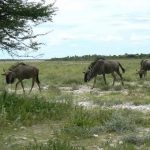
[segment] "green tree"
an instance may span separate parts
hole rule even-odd
[[[36,34],[33,32],[33,28],[45,22],[52,22],[53,16],[55,15],[56,9],[54,6],[54,3],[50,3],[48,4],[44,1],[46,0],[41,0],[38,2],[34,2],[34,0],[31,3],[27,0],[0,0],[0,50],[8,52],[11,56],[19,56],[19,52],[25,52],[29,50],[38,50],[39,47],[41,43],[37,43],[37,37],[45,34],[47,33],[40,34]]]

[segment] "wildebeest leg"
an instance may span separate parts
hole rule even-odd
[[[17,87],[20,82],[21,81],[18,81],[15,86],[15,92],[16,94]]]
[[[40,81],[39,80],[38,75],[37,73],[36,79],[37,80],[35,80],[39,88],[40,93],[41,92]]]
[[[30,90],[29,92],[30,94],[34,85],[35,79],[33,77],[32,81],[32,85]]]
[[[144,73],[144,79],[147,75],[147,71],[144,71],[143,75]]]
[[[105,74],[103,74],[103,78],[106,85],[107,84]]]
[[[94,81],[92,88],[93,89],[95,85],[96,81],[96,77],[98,76],[95,76]]]
[[[123,78],[122,79],[122,74],[119,72],[116,73],[120,76],[120,77],[122,84],[123,85],[124,85]]]
[[[116,77],[114,73],[115,72],[112,73],[113,79],[113,85],[112,83],[113,87],[116,80]]]
[[[36,81],[37,84],[39,88],[40,93],[41,91],[40,83]]]
[[[22,81],[20,81],[21,83],[22,88],[24,93],[25,93],[24,86]]]

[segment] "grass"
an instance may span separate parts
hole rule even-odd
[[[45,119],[58,120],[60,120],[67,116],[70,111],[72,107],[72,104],[70,99],[69,98],[71,97],[64,97],[63,102],[57,103],[53,101],[51,102],[46,101],[42,98],[32,97],[14,95],[10,95],[6,93],[0,95],[0,101],[1,119],[1,123],[2,121],[5,126],[4,120],[12,122],[17,125],[19,124],[24,125],[30,125],[34,123],[39,122]]]
[[[47,150],[84,150],[84,149],[83,147],[73,146],[68,142],[66,141],[61,141],[57,139],[53,139],[55,140],[50,140],[46,143],[45,144],[41,143],[31,144],[24,149],[27,150],[42,150],[40,149]]]
[[[138,149],[134,146],[136,145],[130,144],[125,144],[127,143],[123,144],[119,145],[120,144],[116,145],[112,144],[113,145],[106,144],[105,147],[106,150],[136,150]]]
[[[57,139],[51,139],[46,142],[44,143],[37,143],[36,139],[34,143],[30,143],[27,145],[22,145],[22,146],[18,144],[15,144],[11,146],[5,147],[5,150],[84,150],[86,149],[80,146],[75,146],[71,145],[68,141],[65,141]]]
[[[21,94],[8,93],[0,92],[0,147],[7,150],[17,150],[21,149],[28,150],[28,149],[35,150],[55,149],[76,150],[84,149],[91,150],[101,148],[108,150],[122,150],[127,149],[131,150],[139,148],[143,150],[149,148],[150,144],[148,133],[145,129],[149,128],[150,121],[149,112],[144,112],[133,110],[128,110],[126,109],[122,110],[108,109],[112,106],[119,104],[130,103],[134,105],[145,105],[150,104],[150,75],[148,73],[146,78],[141,80],[136,74],[136,69],[138,69],[140,60],[136,59],[126,60],[119,60],[126,70],[126,74],[123,74],[124,82],[124,86],[121,85],[120,81],[117,76],[117,81],[114,87],[112,85],[112,79],[111,75],[106,75],[108,85],[105,85],[101,76],[99,76],[94,89],[82,90],[82,86],[88,87],[92,87],[93,84],[93,80],[87,83],[83,83],[83,70],[87,67],[90,62],[31,62],[27,62],[27,63],[38,67],[40,71],[40,76],[39,76],[43,89],[41,94],[35,88],[29,96],[27,92],[31,85],[31,81],[29,80],[24,81],[24,85],[27,89],[25,95]],[[86,108],[74,104],[81,101],[90,102],[97,106],[85,109]],[[13,62],[1,62],[0,64],[1,68],[8,68]],[[4,77],[0,75],[0,90],[4,92]],[[60,87],[69,87],[70,92],[61,89]],[[21,140],[25,136],[27,140]],[[15,85],[11,85],[13,90]],[[20,85],[17,89],[21,89]],[[113,139],[117,140],[115,143]],[[77,89],[80,92],[76,92]]]
[[[63,143],[63,141],[74,142],[78,139],[83,140],[87,138],[93,138],[93,135],[97,134],[106,133],[113,133],[122,134],[135,131],[139,127],[148,127],[150,122],[149,115],[147,115],[127,110],[122,111],[118,110],[96,109],[95,110],[89,109],[84,109],[83,107],[75,106],[73,105],[72,96],[61,95],[56,97],[57,101],[51,100],[47,101],[42,98],[18,95],[8,94],[0,94],[0,111],[1,119],[0,117],[1,127],[1,131],[4,135],[4,132],[7,128],[8,134],[14,128],[19,128],[23,126],[27,127],[36,124],[38,124],[47,120],[56,121],[62,121],[62,127],[56,131],[54,137],[60,139],[60,143],[56,143],[61,147],[61,139]],[[45,149],[50,147],[42,143],[37,143],[36,145],[34,144],[29,148],[33,149],[40,148]],[[63,102],[58,99],[63,97]],[[63,147],[68,146],[62,144]],[[16,149],[19,146],[15,145]],[[9,139],[7,142],[11,142]],[[82,145],[76,145],[80,147]],[[73,147],[70,148],[74,149]],[[46,148],[43,147],[46,146]]]

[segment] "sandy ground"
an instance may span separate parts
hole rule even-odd
[[[117,93],[118,91],[112,91],[114,90],[106,91],[99,91],[101,90],[96,88],[92,89],[90,88],[92,87],[86,86],[79,86],[78,89],[74,90],[73,91],[71,87],[60,87],[61,90],[65,92],[71,92],[76,95],[79,95],[85,93],[97,93],[101,95],[103,95],[111,93]],[[123,104],[115,105],[108,107],[103,107],[102,105],[102,108],[109,109],[128,109],[144,112],[150,112],[150,104],[146,105],[135,105],[131,103],[125,103]],[[93,104],[93,102],[91,101],[81,101],[76,103],[77,105],[82,106],[86,108],[91,108],[100,107],[99,105]],[[128,95],[128,91],[124,89],[120,91],[118,92],[120,92],[126,95],[127,93]]]

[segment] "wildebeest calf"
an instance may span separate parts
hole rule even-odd
[[[96,82],[96,79],[97,75],[103,75],[103,79],[104,79],[106,85],[106,79],[105,74],[112,74],[113,78],[113,86],[114,84],[116,79],[115,72],[119,75],[121,79],[122,85],[124,85],[122,76],[119,70],[119,66],[121,68],[123,73],[125,72],[125,70],[122,66],[118,61],[114,61],[104,60],[101,59],[99,60],[94,63],[91,63],[95,65],[89,65],[91,66],[87,68],[89,69],[85,72],[84,73],[84,81],[87,82],[91,80],[92,78],[96,78],[94,80],[93,88]]]
[[[41,91],[39,78],[38,77],[39,73],[39,69],[35,68],[37,67],[30,66],[24,63],[19,63],[15,65],[14,65],[9,68],[7,72],[4,69],[4,73],[1,75],[5,75],[6,79],[6,83],[9,84],[13,84],[15,81],[15,79],[19,79],[18,80],[15,87],[15,92],[16,92],[18,84],[21,83],[22,89],[23,87],[23,91],[25,94],[24,86],[22,81],[25,79],[29,79],[32,78],[32,85],[30,91],[31,92],[35,82],[36,82],[38,86],[40,91]]]

